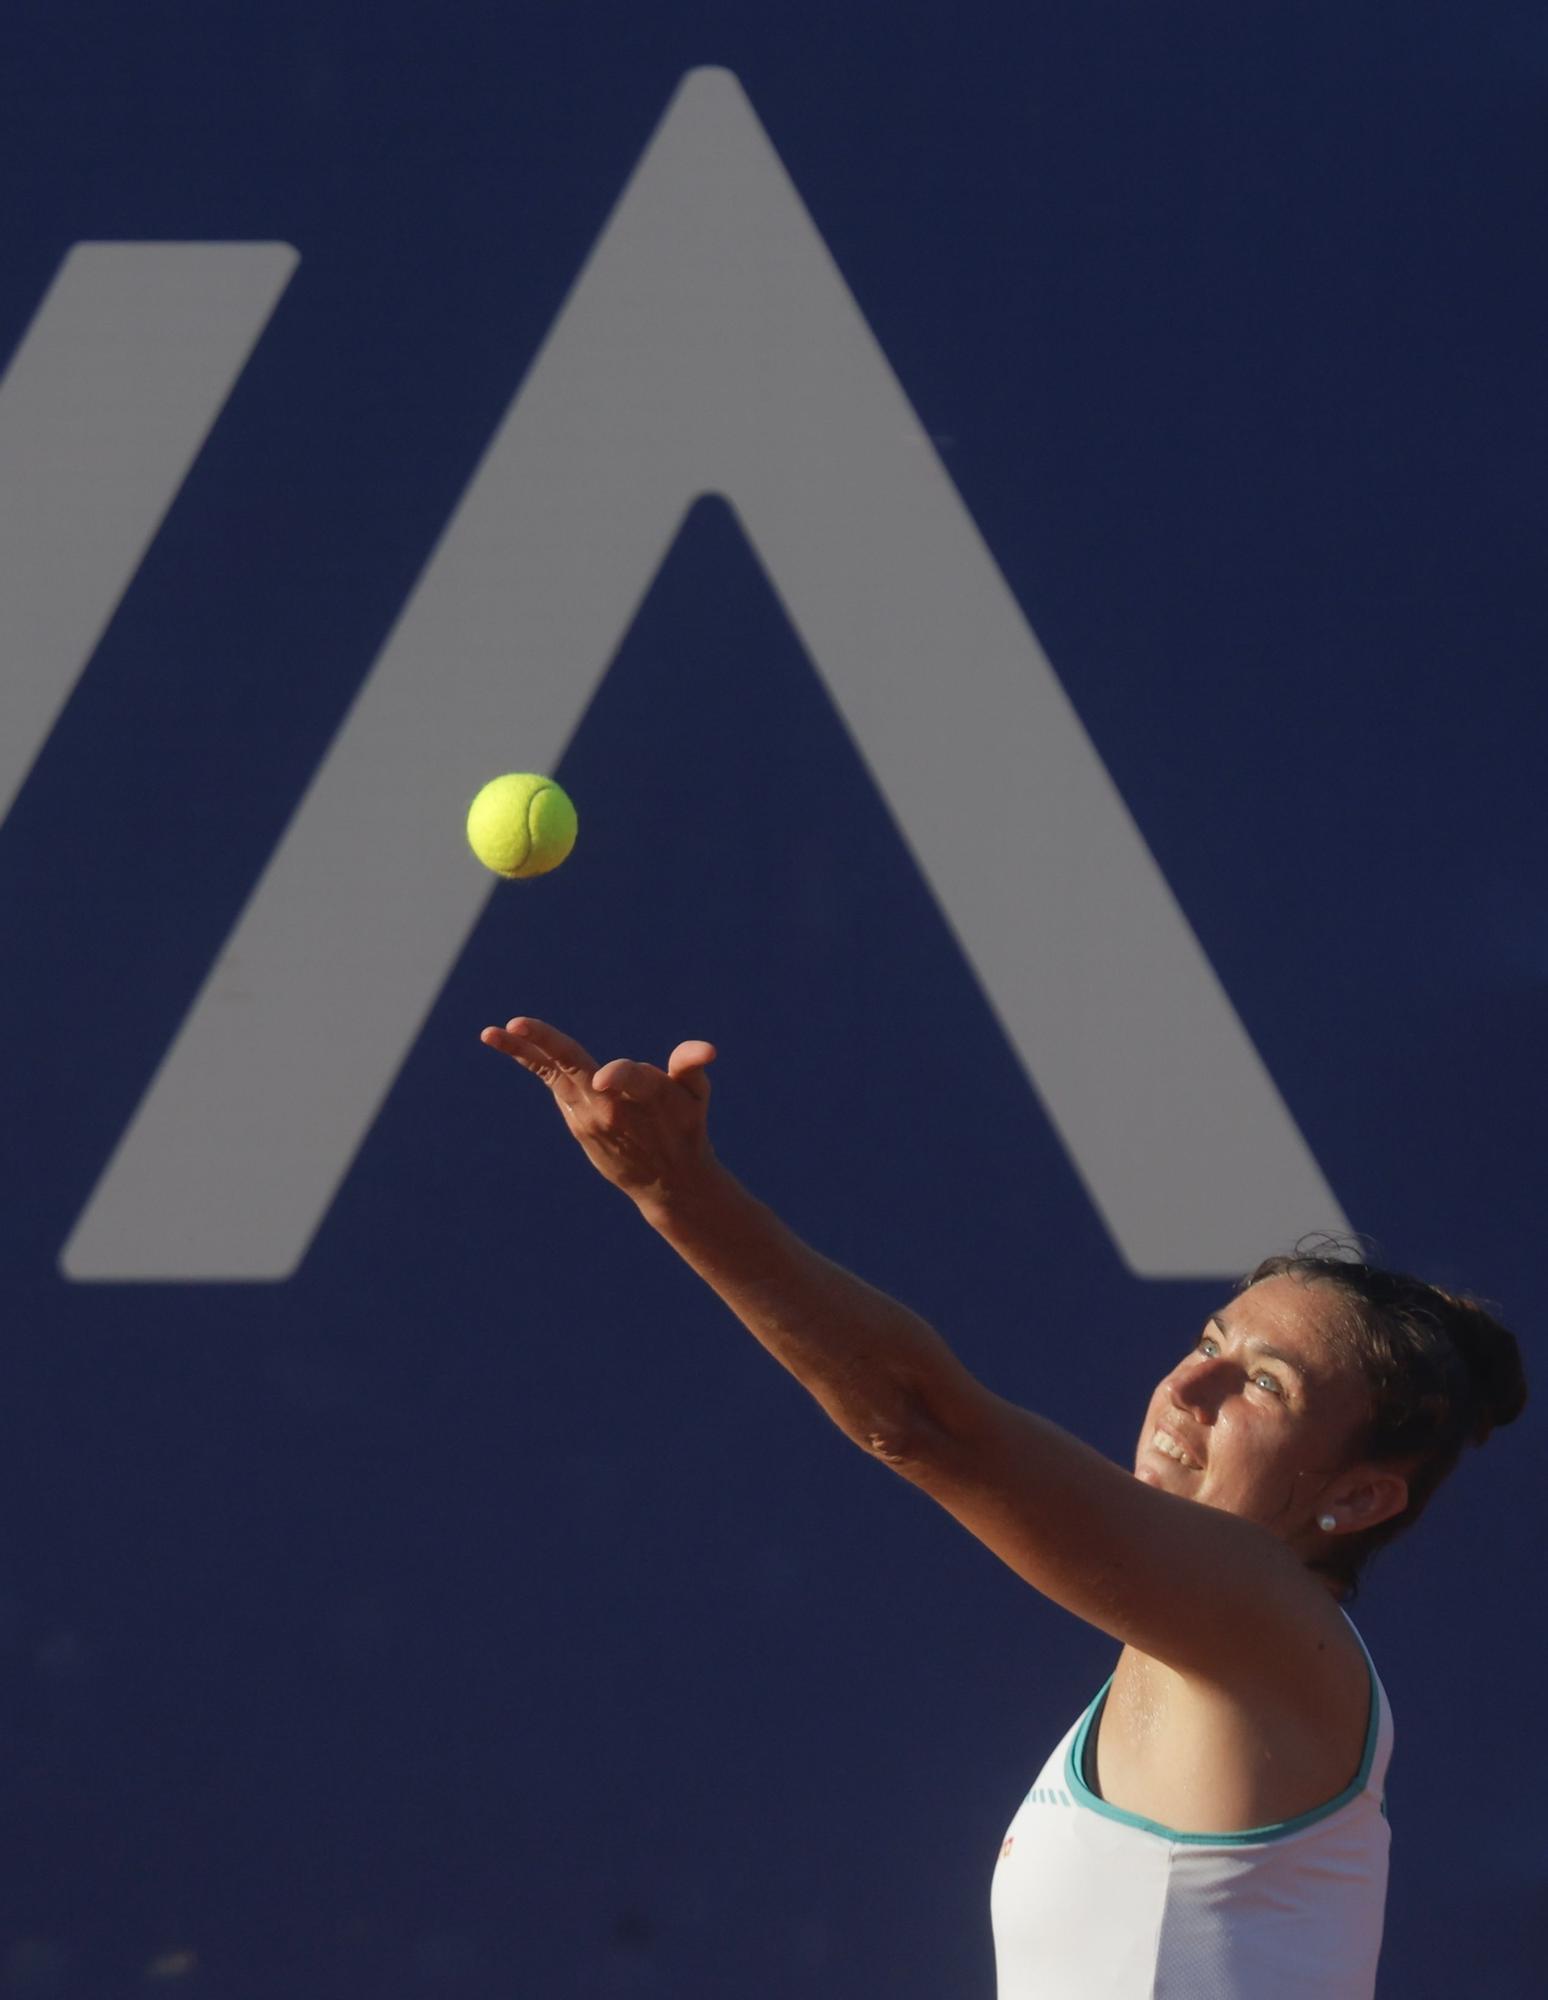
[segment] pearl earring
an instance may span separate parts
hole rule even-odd
[[[1336,1517],[1330,1513],[1324,1513],[1318,1517],[1318,1526],[1325,1532],[1330,1533],[1334,1532],[1338,1525]]]

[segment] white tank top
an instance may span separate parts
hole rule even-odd
[[[1058,1744],[1008,1829],[993,1878],[991,1901],[999,2000],[1372,2000],[1382,1930],[1390,1839],[1382,1791],[1394,1733],[1386,1696],[1367,1653],[1371,1684],[1369,1719],[1361,1765],[1349,1787],[1325,1805],[1287,1822],[1226,1834],[1181,1832],[1108,1805],[1086,1784],[1086,1750],[1111,1680]]]

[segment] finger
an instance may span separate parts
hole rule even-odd
[[[552,1026],[529,1016],[515,1016],[506,1022],[506,1033],[539,1050],[562,1071],[578,1079],[587,1079],[596,1068],[594,1060],[579,1043]]]
[[[488,1026],[480,1032],[481,1042],[510,1058],[553,1088],[563,1085],[568,1089],[568,1080],[555,1061],[535,1045],[497,1026]]]
[[[484,1028],[480,1034],[480,1041],[486,1045],[519,1061],[535,1059],[536,1051],[504,1028],[492,1025]]]
[[[480,1039],[484,1044],[509,1057],[548,1087],[563,1106],[579,1105],[590,1097],[589,1079],[584,1069],[569,1070],[537,1042],[513,1033],[509,1029],[490,1026],[481,1031]]]
[[[709,1098],[711,1084],[707,1068],[717,1057],[715,1046],[703,1040],[690,1040],[679,1044],[672,1052],[668,1060],[668,1075],[703,1102]]]
[[[632,1102],[647,1103],[670,1081],[665,1073],[654,1066],[616,1058],[604,1066],[591,1079],[593,1090],[600,1094],[619,1096]]]

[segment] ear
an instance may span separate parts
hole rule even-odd
[[[1401,1514],[1410,1502],[1407,1476],[1389,1465],[1365,1464],[1350,1468],[1326,1489],[1319,1511],[1332,1513],[1337,1520],[1339,1533],[1361,1533]]]

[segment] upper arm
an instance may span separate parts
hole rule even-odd
[[[1234,1690],[1293,1689],[1310,1660],[1349,1645],[1349,1627],[1324,1587],[1268,1529],[1230,1513],[1153,1488],[1059,1427],[994,1395],[964,1371],[944,1399],[885,1455],[900,1473],[929,1494],[1022,1578],[1063,1608],[1188,1677]]]

